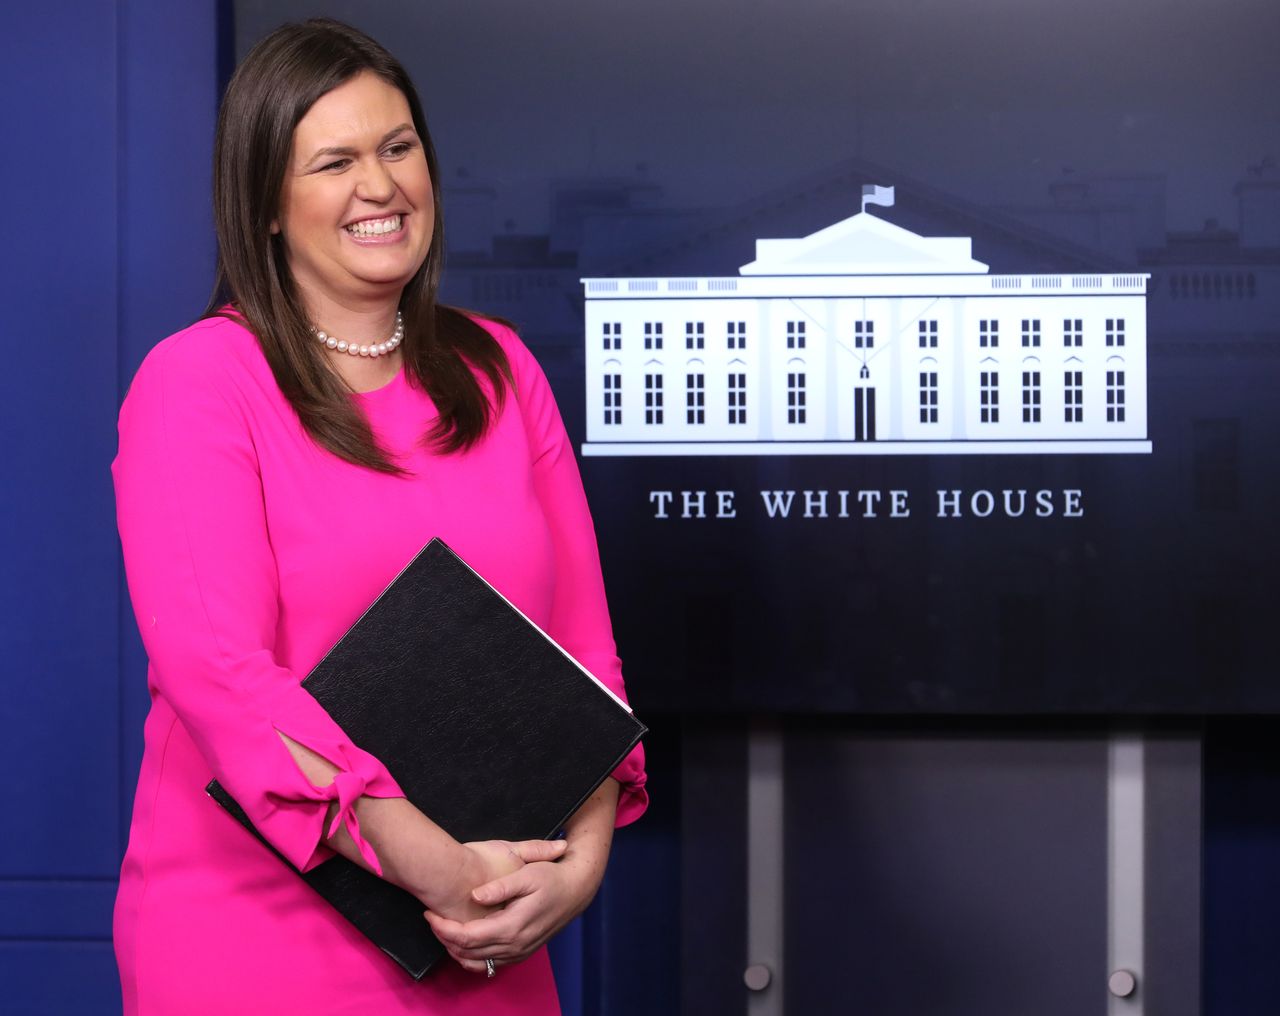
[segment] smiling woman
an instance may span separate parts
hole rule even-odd
[[[214,208],[219,245],[219,278],[205,316],[231,314],[257,336],[276,381],[317,443],[348,461],[393,474],[400,468],[378,448],[363,416],[350,403],[349,394],[383,386],[401,366],[431,397],[440,413],[424,436],[445,452],[462,450],[478,440],[505,397],[510,378],[501,346],[478,320],[435,302],[444,253],[436,158],[418,95],[401,64],[376,42],[346,26],[323,19],[279,28],[253,48],[232,78],[222,104],[215,143]],[[398,213],[403,227],[385,245],[370,242],[367,235]],[[396,356],[368,363],[368,355],[398,334],[405,336]],[[346,348],[315,356],[318,332],[337,337]]]
[[[603,682],[623,695],[592,526],[572,450],[545,377],[529,352],[506,325],[436,303],[442,239],[435,158],[418,97],[399,63],[371,38],[323,19],[278,29],[249,53],[227,88],[215,143],[215,213],[220,255],[216,294],[202,321],[160,342],[141,365],[120,412],[120,450],[112,467],[129,589],[148,657],[152,704],[113,934],[127,1014],[262,1012],[484,1015],[559,1012],[544,943],[589,903],[601,881],[614,829],[645,809],[643,754],[637,748],[568,823],[564,841],[459,843],[404,799],[391,772],[349,739],[299,682],[421,546],[439,536]],[[453,960],[415,983],[202,793],[217,778],[281,855],[305,871],[338,852],[417,897]]]
[[[343,334],[356,316],[390,303],[427,260],[436,221],[430,169],[403,92],[372,73],[364,72],[322,96],[298,123],[280,197],[279,212],[270,229],[281,237],[290,273],[313,317]],[[392,373],[375,359],[348,357],[334,363],[355,390],[382,385]],[[391,322],[383,319],[374,335],[388,334]]]

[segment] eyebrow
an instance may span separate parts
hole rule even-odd
[[[349,146],[332,146],[319,149],[312,154],[304,165],[310,165],[321,157],[340,156],[352,156],[357,154],[357,150]],[[412,123],[403,123],[388,131],[378,142],[379,147],[405,131],[414,131]]]

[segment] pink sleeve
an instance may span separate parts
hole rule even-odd
[[[542,370],[522,343],[508,332],[500,337],[511,361],[520,405],[533,457],[534,486],[552,533],[556,570],[555,594],[548,631],[566,651],[625,701],[625,692],[607,605],[596,538],[577,463],[552,392]],[[637,745],[612,774],[621,786],[616,823],[619,827],[637,819],[648,806],[643,746]]]
[[[245,811],[258,830],[295,866],[305,871],[333,853],[320,840],[344,823],[370,864],[380,871],[371,847],[361,838],[352,805],[359,796],[403,796],[393,778],[375,758],[356,747],[289,670],[277,664],[273,651],[279,606],[276,567],[268,537],[258,464],[244,396],[236,386],[226,354],[210,344],[179,335],[156,348],[139,369],[120,413],[120,448],[113,465],[119,527],[130,594],[151,667],[153,692],[170,704],[220,782]],[[316,752],[341,770],[329,786],[317,788],[301,773],[278,731]],[[328,802],[337,800],[340,808],[328,831],[323,829]]]

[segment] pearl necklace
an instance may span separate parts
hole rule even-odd
[[[391,337],[384,342],[367,345],[346,342],[315,328],[310,329],[318,340],[329,349],[347,353],[354,356],[376,357],[390,353],[402,342],[404,334],[404,326],[401,312],[397,311],[395,329]]]

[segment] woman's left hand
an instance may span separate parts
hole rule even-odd
[[[619,789],[613,778],[606,779],[566,825],[568,848],[557,861],[536,861],[475,888],[471,897],[478,903],[494,909],[482,917],[461,923],[428,911],[426,918],[434,933],[457,962],[471,973],[487,973],[486,959],[496,967],[521,961],[539,948],[589,905],[602,881],[610,850]]]

